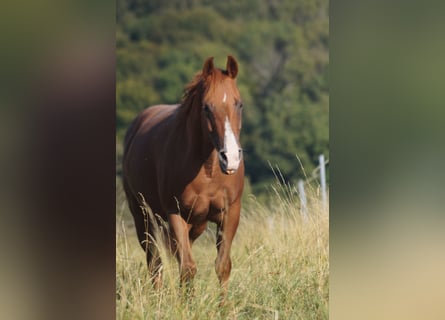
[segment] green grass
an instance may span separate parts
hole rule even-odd
[[[219,307],[220,289],[214,269],[214,262],[216,257],[215,238],[215,225],[209,224],[208,230],[193,244],[193,254],[198,270],[194,282],[194,296],[187,298],[179,294],[177,263],[173,258],[169,258],[165,251],[161,252],[164,264],[164,286],[159,292],[153,289],[148,274],[143,251],[137,241],[134,228],[120,190],[118,192],[116,247],[116,308],[117,319],[328,319],[329,278],[328,235],[328,208],[323,210],[315,189],[306,190],[309,195],[309,219],[305,223],[300,216],[298,198],[292,186],[277,185],[267,205],[260,205],[253,196],[248,199],[243,207],[240,224],[232,248],[232,269],[227,300],[224,307]]]

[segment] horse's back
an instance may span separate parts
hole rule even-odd
[[[158,105],[147,108],[139,113],[130,125],[128,129],[124,141],[123,168],[123,181],[127,188],[126,192],[131,193],[136,197],[138,193],[149,194],[153,197],[151,202],[157,202],[154,195],[157,194],[156,160],[163,143],[160,143],[165,136],[168,125],[168,119],[178,107],[178,105]]]
[[[147,108],[138,114],[132,122],[127,130],[124,140],[124,153],[123,155],[124,159],[128,157],[131,152],[130,148],[133,143],[135,139],[145,138],[149,138],[150,131],[153,129],[170,115],[177,109],[179,105],[156,105]]]

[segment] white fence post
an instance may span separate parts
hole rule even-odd
[[[325,159],[323,154],[322,153],[319,157],[320,178],[321,194],[323,209],[325,210],[327,207],[327,201],[326,186],[326,182],[325,163]]]
[[[306,222],[307,222],[308,217],[307,206],[307,201],[304,189],[304,181],[300,179],[298,182],[298,191],[301,205],[300,210],[300,212],[305,223]]]

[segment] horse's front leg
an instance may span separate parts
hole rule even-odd
[[[223,295],[227,293],[228,281],[231,270],[231,262],[230,253],[232,242],[236,232],[239,223],[241,203],[239,199],[224,211],[221,223],[217,226],[217,243],[216,243],[218,254],[215,263],[215,270],[223,290]]]
[[[169,214],[169,217],[168,217],[170,229],[172,231],[174,252],[177,259],[179,265],[180,277],[180,284],[189,283],[194,277],[197,271],[196,264],[192,257],[191,249],[191,245],[189,237],[190,226],[186,222],[181,216],[180,214]]]

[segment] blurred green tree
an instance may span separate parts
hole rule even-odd
[[[244,101],[242,143],[245,152],[246,170],[253,192],[257,192],[274,178],[269,164],[278,166],[286,180],[292,181],[304,176],[295,155],[300,158],[306,171],[310,173],[318,164],[318,155],[322,153],[329,159],[329,88],[328,77],[329,55],[329,0],[287,0],[261,1],[257,0],[216,2],[208,0],[176,0],[168,1],[118,0],[116,13],[117,23],[116,40],[117,62],[116,70],[117,84],[116,94],[117,108],[116,122],[117,140],[120,144],[126,128],[135,115],[146,107],[159,103],[179,103],[184,87],[200,69],[205,58],[214,55],[216,64],[224,67],[226,56],[230,53],[239,59],[240,70],[238,84]]]

